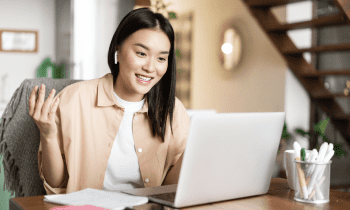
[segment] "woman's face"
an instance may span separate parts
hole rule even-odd
[[[166,72],[168,65],[168,58],[171,44],[165,32],[148,29],[142,29],[135,32],[125,40],[120,49],[118,48],[117,58],[119,63],[119,72],[114,89],[117,95],[124,100],[134,102],[141,101],[146,93],[148,93],[153,86],[156,85]],[[143,75],[143,78],[139,77]]]

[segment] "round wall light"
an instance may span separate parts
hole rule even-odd
[[[241,59],[242,51],[242,40],[241,35],[237,29],[233,24],[232,20],[230,20],[225,23],[222,29],[221,35],[220,50],[220,61],[224,69],[228,71],[233,71],[238,65]]]

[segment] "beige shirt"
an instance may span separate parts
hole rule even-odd
[[[113,77],[111,73],[107,73],[104,77],[96,79],[78,82],[70,85],[66,87],[55,96],[54,101],[58,96],[60,100],[56,113],[55,119],[58,129],[57,137],[59,146],[68,174],[65,174],[65,180],[59,188],[53,188],[47,183],[43,174],[42,153],[42,148],[40,143],[38,154],[38,163],[40,176],[44,183],[44,187],[48,195],[70,193],[88,188],[103,189],[104,177],[109,157],[110,157],[112,146],[123,118],[124,109],[118,102],[114,95],[113,82]],[[171,133],[169,116],[167,119],[165,138],[164,144],[161,138],[152,135],[151,124],[148,114],[148,105],[147,100],[141,110],[135,113],[132,124],[135,149],[137,156],[143,181],[146,188],[159,186],[167,184],[176,184],[179,173],[179,168],[181,168],[182,156],[185,149],[190,123],[190,119],[185,108],[179,99],[175,97],[175,103],[172,126],[174,132]]]

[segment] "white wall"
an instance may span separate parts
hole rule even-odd
[[[6,83],[5,97],[0,95],[0,99],[3,97],[7,103],[10,99],[15,91],[25,79],[34,79],[36,76],[36,69],[46,57],[50,57],[52,61],[55,60],[55,0],[0,0],[0,29],[7,29],[36,30],[38,31],[38,53],[14,53],[0,52],[0,94],[2,93],[1,89],[3,89],[1,82],[1,77],[7,73],[8,75]]]
[[[295,134],[294,129],[298,127],[303,129],[309,132],[310,126],[309,127],[310,119],[310,98],[308,95],[306,90],[295,76],[292,71],[288,68],[286,75],[285,96],[285,102],[286,122],[288,130],[291,134]],[[287,23],[291,23],[312,20],[312,1],[307,1],[305,2],[300,2],[287,5],[286,12],[287,18]],[[307,48],[311,47],[312,43],[311,34],[311,29],[304,29],[300,30],[288,31],[287,33],[294,43],[297,48]],[[294,135],[303,148],[309,149],[309,143],[307,139],[298,135]],[[311,53],[304,53],[304,57],[307,62],[311,62]]]

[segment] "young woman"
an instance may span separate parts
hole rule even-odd
[[[182,160],[182,156],[186,145],[190,122],[189,117],[183,104],[175,97],[176,71],[174,48],[174,32],[170,23],[163,15],[153,12],[146,7],[129,12],[120,23],[111,41],[108,53],[108,62],[111,72],[101,78],[78,82],[66,87],[55,96],[54,88],[44,103],[46,86],[42,85],[37,96],[37,85],[32,91],[29,101],[29,113],[37,125],[40,131],[40,144],[38,154],[38,163],[40,176],[44,183],[44,187],[48,195],[74,192],[88,188],[111,190],[119,190],[127,188],[135,188],[152,187],[177,183]]]

